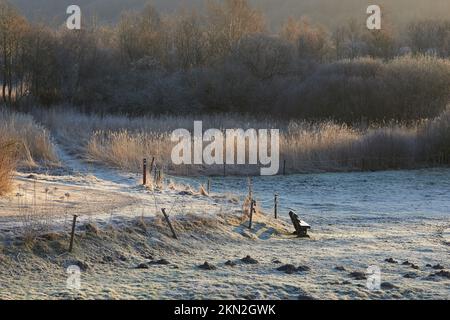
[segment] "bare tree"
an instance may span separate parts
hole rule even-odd
[[[203,65],[206,58],[206,36],[201,21],[201,17],[195,12],[188,13],[184,12],[175,18],[172,37],[173,39],[173,45],[176,52],[176,59],[177,66],[185,70],[195,67]]]
[[[247,36],[240,41],[235,50],[235,60],[243,64],[253,75],[262,80],[270,79],[278,75],[284,75],[289,73],[292,60],[292,47],[289,43],[278,37],[261,34],[257,34]]]
[[[223,3],[213,0],[209,0],[207,7],[207,19],[208,23],[207,34],[209,47],[208,48],[208,56],[213,59],[222,58],[231,52],[232,47],[241,40],[245,35],[264,32],[266,27],[265,20],[261,12],[251,7],[247,0],[224,0]]]
[[[17,12],[11,4],[4,0],[0,0],[0,69],[2,81],[2,86],[1,95],[4,103],[10,105],[16,100],[20,98],[19,96],[24,90],[24,79],[25,71],[24,61],[25,49],[23,45],[23,40],[28,30],[28,22],[21,16]]]
[[[448,57],[450,54],[450,21],[438,20],[423,20],[411,23],[408,27],[408,36],[410,45],[414,52],[424,54],[435,54],[444,57]]]
[[[123,14],[119,23],[117,32],[118,42],[122,60],[123,63],[128,64],[136,61],[146,56],[151,57],[156,59],[161,58],[163,54],[161,45],[162,23],[161,17],[154,7],[147,5],[142,12],[127,12]]]
[[[63,70],[59,65],[56,55],[58,51],[58,44],[54,32],[48,28],[42,25],[35,25],[29,34],[26,41],[27,51],[27,56],[26,60],[28,77],[27,82],[27,93],[29,93],[41,103],[46,104],[50,104],[56,101],[59,94],[59,86],[61,82],[59,77]]]
[[[367,30],[365,24],[355,19],[350,19],[343,25],[337,27],[334,31],[332,37],[336,53],[336,57],[339,59],[346,58],[352,59],[366,55],[368,50],[367,47],[367,43],[364,38]]]
[[[297,54],[300,59],[322,61],[329,52],[330,50],[329,38],[323,26],[315,26],[310,23],[308,19],[304,18],[295,21],[293,18],[289,18],[287,22],[283,26],[280,33],[281,37],[294,44],[297,50]]]
[[[395,49],[396,43],[394,36],[394,27],[390,19],[387,8],[382,7],[382,18],[382,24],[381,29],[377,30],[367,30],[363,38],[367,45],[367,52],[371,57],[387,59],[392,58],[395,54]]]

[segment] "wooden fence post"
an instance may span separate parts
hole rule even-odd
[[[207,190],[208,196],[210,194],[211,188],[211,180],[212,179],[208,178],[207,185]]]
[[[274,215],[275,219],[277,219],[278,199],[278,194],[275,194],[274,197]]]
[[[256,201],[255,200],[251,200],[250,212],[249,229],[252,229],[253,211],[254,213],[255,210]]]
[[[69,252],[72,252],[73,248],[73,244],[75,232],[76,222],[78,216],[76,215],[74,215],[73,218],[72,228],[71,231],[71,235],[69,248]]]
[[[166,209],[165,208],[161,208],[161,210],[164,216],[166,221],[169,226],[172,233],[174,239],[178,239],[178,238],[172,225],[169,219],[169,217],[166,212]]]
[[[283,175],[286,175],[286,160],[284,160],[283,163]]]
[[[251,177],[248,177],[248,194],[251,200],[253,198],[253,194],[252,179]]]
[[[147,160],[145,157],[143,160],[143,185],[146,185],[147,183]]]
[[[150,176],[151,177],[155,161],[155,157],[152,157],[152,160],[149,172]]]

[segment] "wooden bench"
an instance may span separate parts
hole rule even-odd
[[[299,219],[298,215],[292,211],[291,212],[290,210],[289,215],[296,231],[293,233],[295,234],[299,237],[309,237],[309,235],[307,233],[308,229],[311,229],[311,226],[307,223],[304,221]]]

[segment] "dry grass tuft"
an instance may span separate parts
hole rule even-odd
[[[46,165],[54,165],[58,163],[57,157],[50,139],[49,133],[41,126],[36,123],[31,116],[18,113],[8,112],[0,109],[0,196],[10,191],[12,187],[11,180],[13,172],[17,165],[32,167],[37,166],[37,162]]]
[[[203,196],[209,196],[208,192],[205,189],[203,185],[200,185],[199,190],[199,194]]]
[[[53,145],[51,141],[49,132],[35,121],[31,115],[9,112],[0,110],[0,135],[3,141],[12,141],[16,144],[18,151],[18,160],[20,165],[32,167],[37,166],[37,162],[44,165],[54,165],[58,164],[58,159]]]
[[[0,136],[0,196],[1,196],[10,191],[12,186],[12,175],[15,168],[16,162],[16,153],[15,151],[16,147],[15,143],[11,142],[7,142],[3,140],[4,138]]]

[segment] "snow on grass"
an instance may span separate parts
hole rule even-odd
[[[403,212],[393,216],[371,213],[346,214],[344,204],[335,203],[335,211],[330,204],[316,208],[324,214],[315,215],[313,210],[306,215],[312,225],[311,239],[299,239],[292,236],[293,227],[282,213],[280,220],[274,220],[269,213],[255,215],[253,230],[247,229],[248,222],[242,214],[242,196],[217,193],[206,196],[198,192],[199,181],[171,178],[175,180],[162,189],[149,189],[140,185],[139,176],[121,173],[93,166],[89,167],[66,155],[62,157],[71,169],[56,175],[42,173],[30,175],[17,173],[16,184],[28,198],[25,212],[48,202],[52,203],[54,213],[47,228],[35,230],[34,237],[24,239],[21,229],[23,225],[19,203],[15,212],[16,196],[0,201],[1,228],[0,233],[0,299],[224,299],[290,299],[307,298],[330,299],[450,299],[450,280],[429,266],[440,264],[448,271],[449,244],[446,240],[450,223],[448,215],[418,213],[406,219]],[[379,290],[368,290],[365,280],[356,280],[349,275],[353,272],[360,272],[364,275],[368,266],[378,266],[381,270],[381,281],[386,284]],[[86,266],[81,275],[81,290],[75,291],[66,288],[66,265],[79,262]],[[70,219],[64,221],[64,214],[80,213],[73,254],[67,253],[69,239]],[[166,208],[180,240],[173,239],[160,210]],[[276,269],[285,264],[308,267],[308,270],[288,274]],[[197,267],[206,261],[215,266],[215,270],[203,270]],[[319,178],[306,177],[318,188],[325,185]],[[258,264],[246,264],[241,259],[248,255],[257,260]],[[47,188],[55,191],[53,200],[48,199]],[[167,259],[169,265],[157,264],[158,259]],[[148,269],[136,269],[141,263],[148,264]],[[347,177],[340,176],[338,180],[348,184]],[[432,199],[428,202],[431,211],[435,210]],[[402,264],[407,260],[420,268]],[[261,191],[255,180],[255,195]],[[235,262],[235,266],[226,265],[227,260]],[[303,201],[314,201],[303,194]],[[392,257],[397,263],[385,262]],[[330,198],[333,191],[325,188]],[[440,201],[438,213],[445,203]],[[364,184],[360,176],[357,183]]]

